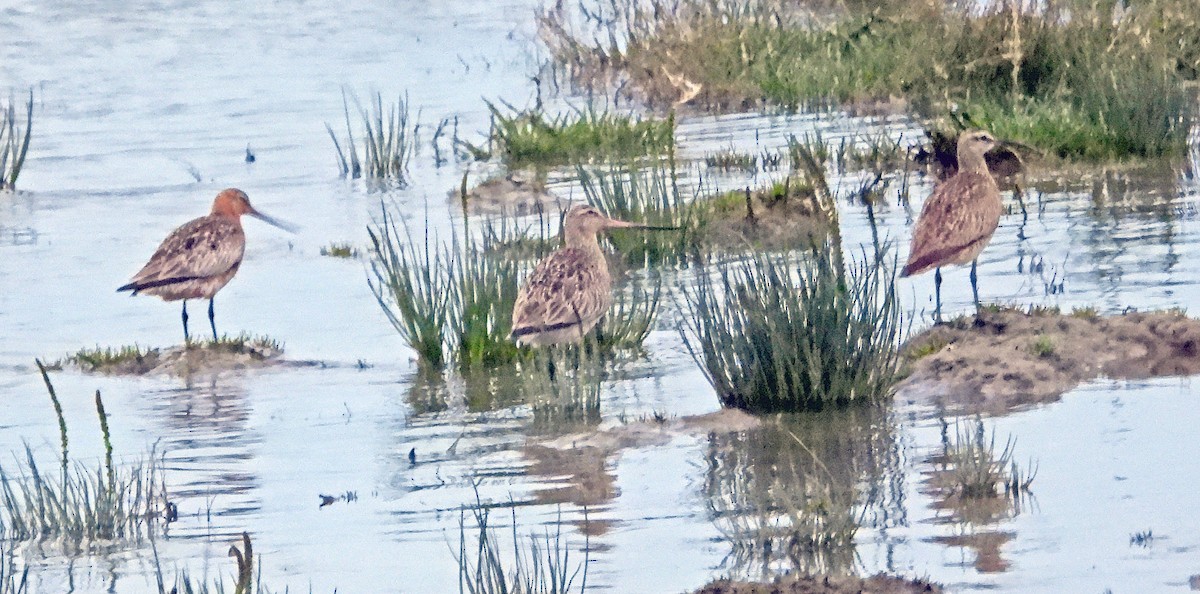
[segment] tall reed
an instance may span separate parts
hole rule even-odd
[[[24,164],[31,139],[33,108],[33,93],[31,89],[26,106],[24,128],[20,127],[17,116],[15,100],[10,100],[6,106],[0,106],[0,190],[13,190]]]

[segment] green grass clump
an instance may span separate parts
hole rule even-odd
[[[360,254],[359,250],[351,244],[347,242],[334,242],[326,246],[320,247],[320,255],[337,258],[350,259],[358,258]]]
[[[1190,0],[1151,0],[1135,3],[1077,0],[1050,0],[1046,2],[939,2],[920,0],[845,5],[831,12],[805,2],[785,10],[770,2],[714,2],[687,0],[667,6],[624,1],[586,3],[575,15],[560,3],[542,15],[542,37],[555,59],[578,82],[595,85],[621,79],[641,98],[657,105],[687,101],[722,110],[767,104],[802,110],[882,102],[913,107],[921,116],[938,117],[955,108],[971,115],[969,120],[1000,135],[1066,158],[1091,160],[1182,155],[1193,112],[1184,84],[1200,77],[1200,14]]]
[[[363,155],[360,159],[354,136],[354,130],[351,124],[349,103],[343,91],[343,99],[347,137],[344,148],[328,122],[326,128],[335,145],[338,165],[342,175],[356,179],[365,176],[369,178],[395,180],[401,187],[408,184],[408,167],[417,145],[416,130],[419,124],[414,120],[410,121],[408,102],[406,97],[399,98],[396,104],[385,110],[380,93],[376,95],[370,109],[362,106],[356,96],[352,98],[363,125],[362,138]]]
[[[504,530],[511,533],[511,558],[503,554],[500,534],[491,524],[490,509],[480,502],[473,507],[462,509],[460,516],[460,542],[456,557],[459,568],[459,594],[568,594],[573,591],[586,592],[589,546],[584,544],[584,558],[573,566],[570,551],[571,545],[563,540],[561,519],[556,524],[553,532],[548,530],[542,535],[531,534],[522,539],[518,534],[514,507],[512,511],[512,526]],[[468,527],[468,512],[474,525],[473,530]]]
[[[693,289],[685,289],[688,331],[683,333],[686,346],[715,389],[723,406],[761,413],[814,410],[882,400],[889,396],[898,372],[901,316],[895,293],[893,273],[879,262],[853,262],[843,271],[839,249],[828,244],[800,256],[793,253],[778,257],[760,252],[739,262],[724,263],[716,276],[703,276]]]
[[[489,103],[492,114],[492,126],[489,139],[492,151],[478,151],[482,154],[498,153],[510,166],[529,163],[546,164],[562,164],[632,158],[667,154],[673,150],[675,122],[673,114],[664,120],[644,119],[631,115],[597,111],[591,107],[552,117],[539,110],[522,111],[510,106],[504,111]]]
[[[0,190],[11,190],[15,188],[16,182],[23,167],[30,143],[31,137],[33,106],[33,94],[31,89],[27,105],[24,129],[20,128],[15,107],[15,102],[11,100],[6,106],[0,106]]]
[[[386,316],[423,363],[438,370],[454,365],[463,370],[479,367],[493,368],[529,358],[531,349],[519,347],[510,338],[512,314],[523,276],[534,267],[532,260],[509,257],[500,246],[514,243],[519,227],[502,219],[487,222],[478,240],[468,232],[448,243],[435,244],[426,231],[423,244],[414,242],[406,227],[402,232],[385,207],[381,222],[368,230],[372,241],[371,288]],[[641,344],[657,311],[659,292],[636,288],[629,295],[617,294],[613,307],[600,326],[597,345],[607,352]],[[533,245],[547,250],[554,245],[543,234]],[[542,234],[548,227],[537,226]]]
[[[281,342],[264,335],[253,335],[245,332],[234,335],[223,334],[216,340],[205,340],[192,343],[192,348],[199,348],[236,354],[244,354],[255,356],[281,352],[284,348]]]
[[[131,346],[84,348],[56,363],[51,367],[61,367],[64,362],[78,366],[81,370],[89,372],[131,368],[148,370],[156,365],[160,355],[160,350],[155,348],[142,348],[135,344]]]
[[[1030,347],[1030,351],[1035,357],[1044,358],[1052,357],[1056,351],[1056,346],[1054,342],[1050,337],[1040,334]]]
[[[106,451],[105,462],[95,468],[69,460],[67,427],[57,396],[44,366],[37,361],[59,421],[62,452],[58,472],[47,472],[40,468],[30,447],[26,447],[23,458],[19,456],[15,473],[0,466],[0,539],[9,541],[54,540],[75,551],[94,546],[109,546],[122,542],[137,542],[147,535],[160,511],[157,503],[164,489],[160,463],[151,452],[149,461],[121,468],[114,466],[106,413],[98,390],[95,399]]]

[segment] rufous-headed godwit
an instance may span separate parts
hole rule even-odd
[[[997,183],[989,171],[984,155],[998,145],[994,137],[985,131],[971,130],[961,133],[957,143],[958,172],[938,186],[924,204],[915,226],[908,260],[901,272],[902,278],[935,268],[936,320],[940,321],[941,304],[940,300],[941,266],[971,262],[970,276],[975,304],[980,307],[977,280],[977,258],[989,242],[997,227],[1002,213],[1002,203]]]
[[[596,235],[603,230],[617,228],[634,228],[664,230],[674,227],[656,227],[612,219],[590,205],[576,205],[567,212],[562,227],[564,245],[539,262],[520,290],[514,306],[511,337],[523,345],[539,346],[580,341],[606,313],[612,301],[612,281],[605,256]]]
[[[190,341],[186,300],[204,298],[210,300],[208,313],[214,341],[217,340],[214,317],[213,301],[215,294],[231,280],[238,270],[243,258],[245,239],[240,216],[250,215],[279,228],[290,231],[290,226],[258,212],[252,207],[246,194],[238,189],[230,188],[220,192],[214,201],[210,214],[193,220],[177,228],[163,241],[143,268],[135,274],[129,283],[120,287],[117,291],[132,291],[132,296],[141,293],[158,296],[166,301],[183,300],[182,318],[186,343]]]

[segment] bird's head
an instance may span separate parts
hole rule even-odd
[[[966,130],[959,136],[957,148],[959,154],[969,154],[981,156],[995,148],[999,144],[993,135],[983,130]]]
[[[249,215],[288,232],[295,232],[295,226],[268,216],[256,210],[251,204],[245,192],[235,188],[230,188],[221,191],[214,201],[211,214],[237,219],[244,215]]]

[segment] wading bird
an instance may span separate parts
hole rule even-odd
[[[208,316],[213,334],[213,340],[217,340],[214,317],[213,301],[215,294],[231,280],[238,270],[243,258],[245,238],[240,219],[242,215],[249,215],[287,231],[293,230],[290,226],[260,213],[251,206],[246,194],[240,190],[231,188],[220,192],[214,201],[210,214],[193,220],[175,229],[161,244],[147,263],[127,284],[120,287],[117,291],[132,291],[131,295],[142,293],[161,297],[165,301],[183,300],[182,318],[186,343],[190,341],[186,299],[209,299]]]
[[[997,228],[1002,211],[1002,203],[997,183],[989,171],[984,155],[1000,144],[988,133],[977,129],[962,132],[957,143],[958,172],[938,186],[924,204],[915,226],[908,260],[901,272],[902,277],[923,273],[931,268],[935,269],[936,320],[940,321],[941,304],[940,295],[941,277],[940,266],[971,263],[970,279],[977,311],[979,306],[979,296],[977,282],[977,258],[988,243]]]
[[[564,245],[538,263],[520,290],[514,306],[511,337],[520,345],[539,346],[580,341],[606,313],[612,301],[612,281],[605,256],[597,240],[597,234],[607,229],[626,228],[669,230],[676,227],[656,227],[612,219],[590,205],[575,205],[566,214],[562,228]]]

